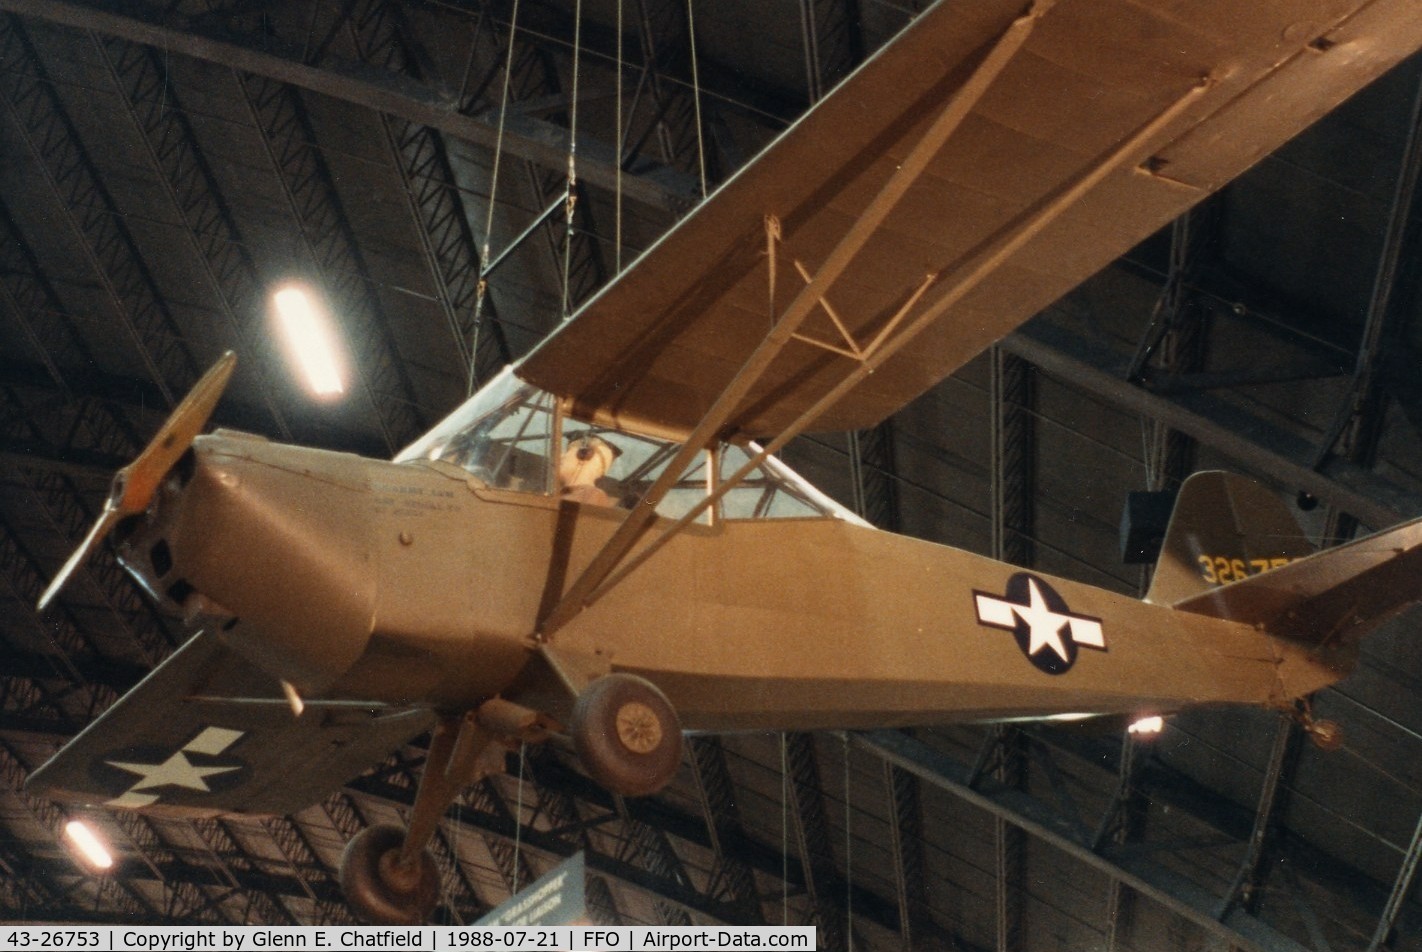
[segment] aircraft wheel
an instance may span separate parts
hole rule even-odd
[[[357,834],[347,845],[341,860],[339,875],[341,887],[348,903],[359,916],[376,925],[416,925],[425,923],[437,904],[439,892],[439,876],[434,860],[428,850],[422,851],[413,869],[402,869],[395,863],[406,833],[396,825],[383,824],[370,827]]]
[[[1306,730],[1314,744],[1320,749],[1329,752],[1336,751],[1343,746],[1345,738],[1342,726],[1332,720],[1317,720],[1306,726]]]
[[[571,734],[578,756],[591,776],[610,791],[626,796],[646,796],[661,790],[674,776],[681,760],[681,727],[674,709],[659,689],[645,679],[630,674],[617,673],[604,676],[591,683],[577,699],[571,719]]]

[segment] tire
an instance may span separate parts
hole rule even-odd
[[[405,831],[395,825],[381,824],[362,830],[347,845],[341,859],[339,881],[347,902],[360,917],[375,925],[417,925],[425,923],[437,904],[439,893],[438,869],[428,849],[421,851],[417,869],[401,876],[394,863],[405,837]]]
[[[1318,720],[1306,725],[1305,729],[1314,745],[1323,751],[1332,752],[1341,749],[1345,742],[1344,730],[1341,725],[1334,721],[1328,720]]]
[[[682,741],[680,722],[673,707],[659,690],[647,680],[630,674],[617,673],[604,676],[591,683],[578,698],[571,717],[571,732],[575,750],[588,773],[609,791],[625,796],[648,796],[666,787],[680,766]]]

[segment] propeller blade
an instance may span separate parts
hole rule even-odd
[[[157,488],[172,467],[182,456],[206,424],[228,384],[236,363],[236,354],[228,350],[204,375],[173,412],[158,433],[139,456],[122,470],[123,490],[116,507],[125,515],[140,513],[147,509]]]
[[[116,509],[107,505],[79,547],[77,547],[40,597],[37,604],[37,609],[43,611],[77,568],[86,561],[92,551],[102,540],[119,520],[121,516]]]
[[[236,362],[236,355],[228,350],[204,375],[173,412],[156,435],[135,460],[116,474],[110,496],[98,520],[42,594],[37,604],[38,610],[44,610],[78,567],[85,563],[94,550],[122,518],[145,512],[165,476],[186,451],[206,424],[230,379]]]

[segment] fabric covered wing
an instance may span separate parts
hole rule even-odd
[[[433,724],[433,716],[427,710],[393,710],[375,705],[313,702],[298,719],[270,678],[229,651],[215,635],[199,633],[29,777],[27,792],[55,799],[179,816],[231,813],[286,814],[308,807]]]
[[[1415,0],[1061,0],[1050,8],[894,210],[824,296],[860,345],[871,340],[930,272],[938,277],[917,306],[919,314],[937,309],[917,337],[831,407],[811,428],[836,431],[875,424],[1255,162],[1422,43]],[[687,435],[767,333],[772,315],[765,217],[779,218],[783,237],[776,250],[776,309],[806,283],[794,262],[813,274],[954,94],[1024,10],[1023,0],[977,0],[934,6],[663,238],[521,363],[520,377],[571,400],[578,417],[675,438]],[[763,437],[780,431],[853,369],[856,359],[794,339],[732,413],[721,435]],[[1125,144],[1130,153],[1047,225],[1035,217],[1043,204]],[[803,336],[851,350],[823,308],[803,326]],[[1026,240],[965,286],[984,250],[1014,235]],[[1136,135],[1206,78],[1209,85],[1147,136]]]

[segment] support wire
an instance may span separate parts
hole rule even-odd
[[[581,51],[582,0],[577,0],[574,9],[574,26],[569,140],[565,202],[566,224],[564,246],[561,313],[564,322],[571,316],[570,287],[571,261],[573,253],[574,223],[577,195],[576,155]]]
[[[509,35],[491,176],[484,235],[480,257],[481,272],[476,292],[475,312],[470,350],[466,396],[472,396],[479,386],[477,375],[477,352],[484,304],[487,293],[487,269],[486,264],[489,260],[492,233],[511,84],[515,43],[519,12],[520,0],[514,0],[510,18]]]

